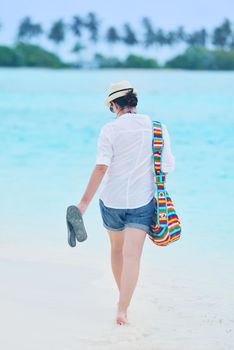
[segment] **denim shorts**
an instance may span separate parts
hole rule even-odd
[[[126,227],[132,227],[141,229],[145,231],[145,232],[149,232],[150,224],[151,226],[153,216],[155,209],[155,205],[154,198],[147,204],[143,206],[137,208],[129,209],[118,209],[105,206],[102,200],[99,197],[99,204],[104,227],[109,230],[114,231],[122,231]]]

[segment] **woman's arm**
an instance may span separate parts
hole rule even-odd
[[[97,142],[97,146],[96,165],[92,173],[90,178],[85,192],[80,202],[77,206],[80,210],[82,214],[85,212],[89,204],[97,190],[111,162],[113,154],[112,143],[111,144],[112,133],[111,124],[107,124],[102,127]]]
[[[77,206],[80,210],[82,214],[83,215],[92,199],[96,192],[108,168],[108,166],[103,164],[100,164],[96,165],[91,175],[86,189],[78,205]]]

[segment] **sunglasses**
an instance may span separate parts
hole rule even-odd
[[[114,109],[113,109],[112,105],[110,105],[109,110],[113,113],[114,113]]]

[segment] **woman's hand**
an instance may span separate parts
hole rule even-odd
[[[77,206],[81,212],[82,216],[83,216],[88,206],[87,204],[81,201],[77,204]]]
[[[86,210],[102,180],[108,167],[107,165],[98,165],[100,164],[96,165],[92,173],[88,184],[85,192],[77,206],[81,212],[82,216],[84,214]]]

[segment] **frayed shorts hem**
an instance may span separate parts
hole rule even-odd
[[[124,225],[126,226],[119,228],[112,228],[108,226],[103,223],[103,225],[107,230],[116,231],[122,231],[126,228],[124,227],[131,227],[141,229],[146,232],[148,233],[149,231],[149,227],[146,225],[141,224],[137,223],[128,223]]]
[[[103,223],[103,225],[107,230],[116,231],[120,231],[124,230],[125,227],[117,228],[112,228]]]
[[[147,225],[136,223],[127,223],[126,222],[125,227],[132,227],[144,230],[144,231],[149,232],[149,227]]]

